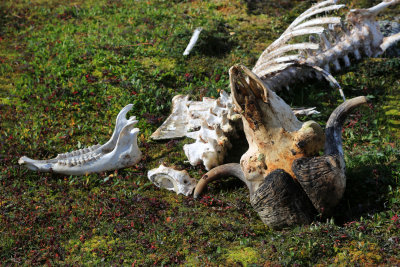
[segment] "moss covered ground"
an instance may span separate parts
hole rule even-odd
[[[162,163],[186,170],[197,179],[206,172],[201,166],[191,167],[186,161],[182,148],[190,139],[153,142],[149,137],[168,115],[172,96],[179,94],[190,94],[195,101],[204,96],[217,97],[220,90],[229,90],[228,68],[237,62],[251,67],[265,48],[280,35],[294,18],[311,5],[312,1],[234,1],[88,0],[63,1],[59,0],[2,0],[0,6],[0,261],[5,265],[189,265],[241,265],[245,266],[282,265],[400,265],[400,79],[400,58],[386,56],[356,62],[349,68],[335,75],[347,96],[369,95],[369,106],[361,108],[347,121],[343,134],[348,178],[345,195],[331,217],[316,216],[312,224],[274,231],[264,225],[250,206],[248,191],[241,182],[232,178],[211,185],[200,201],[159,189],[147,181],[146,172]],[[132,168],[80,177],[31,172],[19,166],[18,159],[23,155],[40,159],[54,157],[56,154],[107,141],[113,131],[116,114],[128,103],[135,105],[130,114],[139,117],[139,146],[144,155],[142,161]],[[311,118],[324,125],[331,111],[341,103],[340,96],[325,83],[311,81],[293,87],[281,96],[292,106],[316,106],[322,113]],[[199,26],[203,27],[199,42],[188,57],[181,56],[194,29]],[[351,8],[371,6],[379,1],[355,0],[346,2]],[[383,19],[398,19],[400,6],[386,13]],[[236,149],[246,145],[238,141]]]

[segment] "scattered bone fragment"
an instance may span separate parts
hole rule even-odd
[[[176,192],[176,194],[182,194],[188,196],[192,193],[197,183],[195,179],[190,177],[188,173],[185,170],[181,171],[175,170],[174,168],[163,166],[165,165],[160,165],[158,168],[150,170],[148,173],[148,179],[152,182],[158,187],[166,189],[172,191]]]
[[[150,137],[154,140],[163,140],[170,139],[181,138],[186,136],[188,131],[187,129],[188,119],[188,106],[193,101],[189,101],[189,96],[178,95],[173,97],[172,102],[172,110],[171,114],[164,122]]]
[[[119,169],[131,166],[140,161],[141,157],[141,152],[137,144],[137,136],[140,130],[134,127],[138,122],[134,116],[126,120],[126,114],[132,109],[133,105],[129,104],[121,110],[116,119],[116,125],[111,139],[103,145],[96,145],[86,148],[66,153],[60,154],[55,158],[47,160],[34,160],[24,156],[19,159],[19,164],[31,170],[43,172],[53,172],[70,175],[81,175]]]
[[[189,55],[189,54],[197,42],[199,37],[200,33],[203,29],[202,27],[197,27],[199,28],[196,28],[190,40],[188,45],[185,50],[183,54],[184,56]]]

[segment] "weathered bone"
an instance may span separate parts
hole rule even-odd
[[[298,158],[306,157],[316,155],[323,148],[325,137],[321,128],[316,122],[312,121],[301,123],[296,117],[289,106],[278,96],[272,91],[253,73],[244,66],[238,65],[230,68],[230,79],[233,98],[235,104],[242,114],[244,131],[249,145],[249,149],[242,157],[240,163],[245,174],[246,179],[252,182],[252,191],[255,192],[264,179],[268,174],[276,169],[281,169],[293,176],[291,167],[294,160]]]
[[[328,0],[317,4],[306,11],[297,18],[278,39],[269,46],[262,54],[253,69],[253,72],[263,80],[271,90],[276,91],[286,87],[290,84],[303,80],[308,77],[312,69],[308,68],[302,68],[300,64],[305,64],[322,68],[329,72],[331,64],[336,71],[342,70],[338,59],[343,59],[344,65],[346,67],[350,66],[349,54],[353,54],[356,59],[362,58],[361,52],[368,57],[377,56],[383,53],[387,48],[400,40],[400,35],[396,34],[384,38],[375,19],[378,13],[390,6],[400,3],[400,0],[388,0],[368,9],[356,9],[349,12],[345,21],[341,21],[339,17],[324,17],[312,18],[312,17],[343,8],[345,5],[336,5],[336,1],[332,0]],[[315,36],[320,39],[320,44],[310,43],[294,43],[288,44],[294,37],[303,35]],[[292,53],[298,54],[294,57]]]
[[[184,169],[183,171],[179,171],[169,167],[165,167],[164,165],[160,165],[157,169],[153,169],[148,172],[148,179],[152,182],[158,187],[173,191],[177,194],[182,194],[188,197],[192,193],[197,183],[195,179],[190,177],[188,173]]]
[[[150,137],[154,140],[160,140],[187,137],[195,139],[200,128],[204,120],[206,120],[209,126],[214,126],[219,125],[225,133],[235,132],[235,126],[231,123],[240,119],[240,116],[234,111],[231,98],[225,91],[221,91],[219,99],[215,99],[204,97],[202,101],[193,101],[189,100],[189,96],[177,95],[172,100],[172,111],[170,116],[165,121]]]
[[[172,113],[162,125],[152,134],[151,138],[157,140],[187,137],[195,139],[195,143],[185,145],[184,148],[185,153],[191,165],[203,164],[207,170],[222,164],[226,155],[227,151],[231,146],[230,137],[235,136],[237,132],[241,130],[242,126],[240,122],[240,114],[236,113],[233,106],[231,96],[222,90],[219,99],[203,98],[203,101],[190,101],[188,96],[179,95],[174,97],[172,101]],[[302,108],[298,109],[293,109],[296,115],[308,115],[320,113],[314,108]]]
[[[162,125],[150,137],[156,140],[184,137],[184,136],[196,139],[195,143],[185,145],[184,150],[189,162],[193,165],[204,164],[207,170],[222,164],[227,151],[231,146],[228,137],[235,135],[238,127],[238,122],[241,116],[235,112],[233,108],[232,101],[229,95],[222,90],[218,99],[207,98],[203,98],[203,101],[190,101],[188,96],[174,96],[173,103],[172,113]]]
[[[200,34],[203,29],[202,27],[197,27],[199,28],[196,28],[190,40],[188,45],[183,53],[184,56],[189,55],[189,54],[195,45],[198,39]]]
[[[31,170],[43,172],[53,172],[70,175],[84,175],[89,173],[100,172],[128,167],[137,163],[141,158],[141,152],[137,145],[137,136],[139,132],[139,128],[134,128],[138,121],[133,116],[126,120],[126,114],[132,109],[133,105],[131,104],[123,108],[117,116],[115,130],[110,140],[103,145],[97,145],[82,149],[62,154],[60,154],[55,158],[47,160],[34,160],[24,156],[19,159],[19,164]]]
[[[280,228],[295,224],[309,223],[316,212],[327,213],[338,203],[342,196],[346,185],[344,160],[341,139],[342,126],[346,117],[352,109],[366,102],[366,97],[358,97],[345,102],[334,111],[328,121],[325,133],[326,139],[319,125],[312,121],[302,123],[298,121],[287,104],[273,92],[253,73],[243,66],[239,65],[230,68],[230,77],[233,100],[242,114],[243,126],[250,149],[243,155],[240,161],[240,170],[238,165],[222,165],[208,172],[200,181],[196,187],[194,197],[198,196],[208,183],[218,178],[226,176],[235,176],[245,182],[250,192],[250,202],[266,224],[274,228]],[[316,155],[325,143],[325,156]]]

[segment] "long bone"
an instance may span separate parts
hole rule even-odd
[[[112,136],[109,141],[102,145],[97,145],[82,149],[66,153],[60,154],[55,158],[47,160],[35,160],[24,156],[19,159],[19,164],[31,170],[43,172],[53,172],[70,175],[84,175],[89,173],[106,171],[118,169],[134,165],[141,159],[141,152],[137,145],[137,136],[140,130],[134,127],[138,122],[134,116],[126,120],[126,114],[132,109],[133,105],[129,104],[121,110],[116,119],[116,125]]]
[[[195,188],[194,197],[197,198],[208,183],[221,177],[236,176],[246,184],[250,192],[250,201],[264,223],[274,228],[279,228],[296,224],[309,223],[317,211],[326,214],[336,205],[341,198],[346,187],[345,168],[341,137],[342,126],[348,114],[356,107],[367,102],[365,97],[359,97],[346,101],[333,112],[328,121],[324,136],[319,125],[311,121],[302,123],[298,121],[288,106],[253,73],[243,66],[238,65],[231,68],[230,75],[232,93],[234,101],[242,113],[243,126],[250,149],[241,157],[240,164],[221,165],[205,174]],[[318,151],[322,148],[321,141],[325,146],[325,156],[318,156]]]

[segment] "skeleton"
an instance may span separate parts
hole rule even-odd
[[[351,66],[349,55],[353,55],[355,59],[360,60],[363,54],[368,57],[375,57],[380,55],[390,46],[400,40],[400,33],[384,37],[379,28],[379,24],[375,19],[376,15],[388,7],[399,3],[399,0],[386,0],[375,6],[368,9],[355,9],[350,11],[344,21],[337,17],[326,17],[312,18],[323,13],[341,9],[345,5],[336,5],[336,1],[327,0],[315,5],[296,18],[286,31],[263,52],[254,67],[253,72],[262,79],[271,90],[276,91],[296,81],[312,76],[316,68],[322,68],[329,72],[332,66],[336,72],[342,68],[339,60],[342,60],[345,67]],[[309,36],[310,42],[288,43],[298,37]]]
[[[359,97],[346,101],[333,112],[327,123],[325,133],[319,125],[312,121],[300,123],[288,105],[274,93],[284,87],[313,76],[326,78],[340,88],[329,72],[332,66],[335,71],[342,69],[338,59],[343,60],[345,68],[350,65],[350,53],[358,60],[363,55],[368,57],[380,55],[391,45],[400,40],[400,34],[395,34],[384,38],[377,23],[374,19],[377,14],[389,6],[399,3],[399,0],[383,2],[369,9],[350,10],[344,22],[338,17],[311,18],[316,15],[345,7],[341,5],[336,5],[335,1],[324,1],[310,8],[297,18],[282,35],[263,52],[252,71],[241,65],[237,65],[231,68],[229,73],[232,96],[237,112],[241,114],[244,130],[249,146],[248,151],[241,157],[240,164],[227,164],[216,167],[203,176],[197,185],[194,194],[195,199],[199,196],[209,182],[225,176],[236,176],[246,184],[250,192],[250,202],[265,223],[274,228],[280,228],[294,224],[309,223],[317,211],[327,215],[340,200],[344,192],[346,184],[345,169],[341,137],[342,126],[348,114],[356,107],[367,102],[365,97]],[[294,37],[309,35],[311,42],[305,43],[287,43],[294,41]],[[324,148],[324,156],[317,155]],[[344,93],[340,90],[342,96],[345,101]]]
[[[332,67],[336,72],[342,68],[340,61],[347,67],[351,64],[349,54],[358,60],[364,55],[368,57],[380,55],[390,46],[400,40],[400,33],[384,38],[374,17],[380,12],[391,5],[399,4],[400,0],[386,0],[372,8],[351,10],[344,21],[337,17],[314,17],[320,14],[341,9],[345,5],[337,5],[336,1],[328,0],[315,5],[298,17],[281,36],[263,52],[252,71],[241,65],[234,66],[229,70],[232,99],[224,93],[216,100],[206,98],[201,101],[189,101],[188,96],[176,96],[173,100],[173,112],[163,125],[152,135],[152,139],[166,139],[186,136],[197,140],[183,148],[192,165],[203,163],[210,171],[204,175],[195,188],[194,197],[198,197],[210,181],[226,176],[236,176],[246,184],[250,192],[250,202],[266,224],[274,228],[310,222],[316,212],[328,214],[342,198],[346,182],[341,136],[342,125],[352,109],[367,102],[365,97],[358,97],[346,101],[333,112],[324,131],[315,121],[299,122],[290,107],[275,93],[288,85],[311,77],[326,78],[340,89],[338,84],[329,72]],[[125,119],[126,113],[132,108],[129,104],[119,114],[113,136],[107,144],[59,155],[55,159],[40,161],[22,157],[19,162],[32,170],[47,171],[78,175],[121,168],[133,165],[140,160],[141,154],[136,141],[138,129],[132,129],[136,123],[135,118]],[[192,191],[194,183],[185,173],[162,166],[149,172],[149,179],[159,186],[187,195]],[[229,139],[242,127],[250,147],[238,163],[220,165],[230,145]],[[296,42],[295,38],[309,36],[310,42]],[[320,150],[324,150],[324,156],[319,156]],[[185,181],[190,187],[184,187]]]
[[[60,154],[55,158],[47,160],[34,160],[24,156],[19,159],[19,164],[24,166],[31,170],[43,172],[53,172],[70,175],[83,175],[95,172],[99,173],[105,171],[114,170],[131,166],[140,161],[141,157],[141,152],[138,147],[137,142],[137,136],[140,130],[134,127],[138,122],[134,116],[126,120],[126,114],[132,109],[133,105],[129,104],[121,110],[116,119],[116,125],[111,139],[103,145],[96,145],[86,148],[62,154]]]
[[[339,85],[329,72],[332,67],[336,72],[341,69],[341,60],[346,68],[351,65],[349,54],[358,60],[364,55],[368,57],[380,55],[389,47],[400,39],[400,33],[385,37],[379,30],[379,25],[374,19],[379,12],[392,5],[399,3],[399,0],[385,1],[369,9],[356,9],[349,12],[345,21],[338,17],[314,17],[324,13],[341,9],[345,5],[337,5],[336,1],[328,0],[315,5],[299,16],[278,39],[271,44],[261,55],[253,69],[254,73],[259,76],[269,89],[277,92],[281,89],[310,77],[325,78],[339,90],[344,100],[344,95]],[[188,134],[188,131],[198,130],[197,139],[195,143],[187,146],[193,147],[192,153],[185,151],[191,165],[204,164],[207,170],[222,163],[230,145],[229,138],[236,135],[227,134],[220,138],[225,145],[221,148],[214,145],[215,141],[205,142],[198,138],[202,136],[201,132],[207,132],[206,135],[221,136],[218,124],[203,123],[212,112],[207,112],[215,100],[205,98],[202,102],[190,102],[195,104],[197,110],[201,108],[202,112],[194,122],[190,117],[190,104],[188,104],[188,96],[176,96],[173,100],[173,113],[151,137],[156,140],[182,137],[186,136],[196,139],[196,133]],[[312,108],[293,110],[296,115],[319,113]],[[296,41],[295,38],[309,36],[313,42],[291,43]],[[230,127],[235,127],[232,132],[241,131],[241,123],[230,123]],[[211,149],[214,153],[210,160],[203,156],[203,152]],[[237,121],[240,114],[230,117]],[[189,127],[185,126],[190,123]]]

